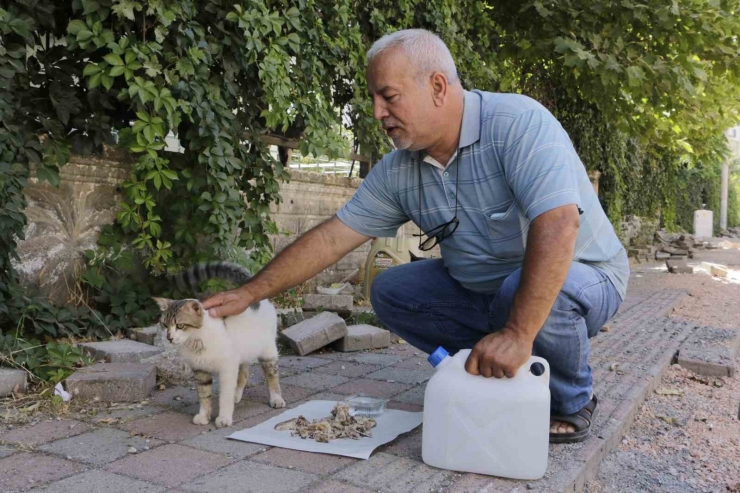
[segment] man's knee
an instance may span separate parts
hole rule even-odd
[[[371,284],[370,297],[371,304],[376,314],[384,308],[387,303],[387,300],[393,298],[388,296],[389,292],[394,286],[398,284],[392,269],[388,269],[383,271],[376,275]]]

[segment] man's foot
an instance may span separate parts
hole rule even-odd
[[[575,413],[567,415],[559,415],[555,414],[551,415],[550,440],[551,443],[570,443],[583,441],[588,437],[592,423],[597,414],[598,399],[593,395],[588,404],[582,409]]]

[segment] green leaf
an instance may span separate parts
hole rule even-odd
[[[96,64],[88,64],[83,71],[83,76],[87,76],[86,77],[102,72],[102,69]]]
[[[76,37],[82,30],[87,30],[87,26],[82,20],[76,19],[69,23],[67,30],[68,33]]]
[[[121,66],[125,65],[124,62],[119,55],[113,53],[109,53],[103,57],[106,62],[113,66]]]
[[[105,74],[103,74],[101,78],[101,82],[104,87],[108,90],[110,90],[114,82],[113,78]]]
[[[107,74],[111,77],[116,77],[123,74],[126,70],[124,66],[114,66],[116,67],[111,67],[111,68]]]

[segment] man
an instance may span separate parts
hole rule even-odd
[[[368,52],[367,76],[376,119],[380,121],[398,149],[383,157],[368,175],[351,200],[331,219],[313,229],[289,246],[245,286],[214,296],[204,304],[214,317],[238,314],[253,302],[273,296],[314,276],[372,237],[394,236],[400,226],[410,220],[428,234],[422,249],[439,243],[443,258],[400,265],[378,275],[372,286],[371,304],[383,324],[412,344],[428,353],[443,345],[451,354],[463,348],[473,348],[465,367],[470,374],[499,378],[512,377],[533,353],[548,360],[551,368],[551,442],[581,441],[587,437],[598,401],[592,394],[592,372],[588,363],[589,339],[615,314],[625,294],[629,271],[628,259],[598,201],[584,167],[559,123],[544,107],[526,96],[463,90],[450,52],[438,37],[424,30],[405,30],[380,38]]]

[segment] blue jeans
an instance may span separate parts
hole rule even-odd
[[[372,281],[371,300],[374,311],[386,327],[420,350],[430,353],[442,345],[451,355],[462,349],[471,348],[485,336],[502,328],[506,321],[521,277],[521,268],[506,278],[496,295],[477,293],[466,289],[450,276],[441,259],[431,259],[399,265],[382,272]],[[621,302],[620,296],[608,277],[592,267],[573,261],[563,286],[546,321],[534,341],[533,354],[545,358],[550,366],[551,413],[570,414],[581,409],[589,402],[593,386],[592,370],[588,361],[590,349],[589,338],[596,335],[605,322],[614,316]]]

